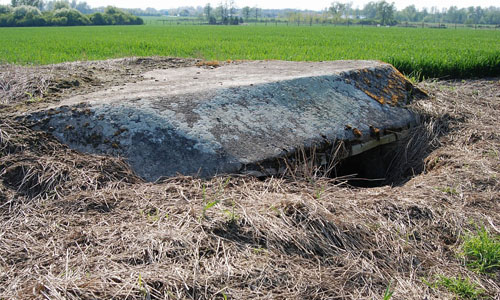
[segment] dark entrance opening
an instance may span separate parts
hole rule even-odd
[[[273,159],[257,165],[248,165],[245,173],[253,175],[263,180],[270,176],[280,175],[293,180],[306,180],[310,181],[316,178],[331,178],[354,187],[374,187],[386,185],[396,186],[404,184],[413,177],[423,172],[425,168],[425,158],[441,145],[438,139],[444,132],[443,123],[431,121],[410,129],[406,132],[399,132],[395,139],[385,137],[385,141],[392,140],[384,144],[383,136],[377,141],[378,146],[369,149],[372,144],[350,144],[344,141],[340,141],[311,146],[305,149],[303,148],[286,157],[277,160]],[[359,154],[352,155],[353,150],[359,153],[362,148],[368,149]]]
[[[330,177],[337,178],[345,178],[345,179],[349,185],[360,187],[373,187],[394,184],[394,174],[391,174],[391,167],[395,166],[395,160],[398,156],[397,154],[400,149],[398,143],[393,143],[379,146],[357,155],[348,157],[340,161],[330,175]]]

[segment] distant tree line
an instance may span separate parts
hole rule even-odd
[[[479,24],[500,25],[500,7],[491,6],[487,8],[481,8],[480,6],[464,8],[460,9],[454,6],[440,10],[436,7],[428,9],[417,10],[413,4],[396,13],[395,15],[395,19],[401,22],[414,22],[441,23],[464,24]]]
[[[94,25],[138,25],[143,24],[143,20],[140,18],[122,10],[111,6],[104,8],[102,12],[93,12],[85,2],[78,3],[74,0],[70,3],[69,1],[49,1],[45,2],[41,0],[12,0],[10,5],[0,5],[0,27],[46,26],[71,26]]]
[[[215,7],[208,4],[204,6],[192,7],[182,7],[158,10],[153,8],[139,9],[121,9],[101,7],[92,8],[85,2],[77,2],[77,0],[11,0],[11,6],[0,5],[0,26],[18,26],[83,25],[142,24],[143,20],[133,16],[172,16],[197,19],[201,22],[212,24],[236,25],[246,22],[288,22],[300,24],[327,24],[394,25],[400,23],[446,23],[472,25],[479,25],[484,24],[500,26],[500,7],[491,6],[487,8],[477,7],[460,8],[453,6],[449,8],[439,9],[435,7],[419,9],[412,5],[398,11],[394,4],[383,0],[369,2],[361,8],[352,6],[352,3],[334,2],[328,7],[320,11],[288,9],[264,9],[246,6],[241,8],[236,7],[233,0],[225,0]],[[14,14],[15,9],[22,6],[32,7],[20,9]],[[56,14],[59,9],[64,9]]]
[[[319,24],[321,23],[338,24],[394,25],[399,23],[412,22],[466,24],[464,25],[481,24],[500,25],[500,7],[491,6],[487,8],[478,7],[458,8],[454,6],[442,9],[435,7],[419,9],[412,5],[398,11],[394,4],[383,0],[370,2],[363,6],[354,8],[351,3],[334,2],[328,7],[321,11],[286,9],[264,9],[246,6],[241,8],[236,8],[232,0],[226,0],[214,8],[208,3],[203,7],[181,7],[173,9],[159,11],[149,8],[145,10],[133,10],[139,15],[164,15],[184,17],[193,17],[211,24],[236,24],[244,22],[283,21],[295,23]]]
[[[237,15],[237,10],[234,4],[233,0],[228,1],[222,3],[214,9],[209,3],[204,7],[204,15],[209,24],[237,25],[244,22],[242,17]]]
[[[380,1],[376,2],[368,2],[362,9],[358,8],[353,9],[350,3],[333,2],[329,9],[328,9],[337,20],[345,22],[349,20],[361,23],[378,23],[384,25],[392,25],[397,23],[412,22],[467,24],[485,24],[496,25],[500,24],[500,7],[491,6],[487,8],[483,8],[479,6],[458,9],[456,6],[439,10],[437,7],[425,8],[418,10],[415,5],[411,5],[399,11],[395,7],[394,3],[389,3],[385,1]]]
[[[394,3],[389,3],[385,1],[372,2],[367,3],[363,8],[353,8],[351,3],[333,2],[330,7],[326,8],[321,12],[289,12],[287,16],[288,21],[292,22],[315,23],[351,24],[372,25],[395,25],[399,23],[413,22],[416,23],[447,23],[471,25],[474,24],[479,24],[500,25],[500,8],[492,6],[488,8],[475,7],[471,7],[459,9],[455,6],[445,9],[439,10],[436,6],[429,9],[425,8],[421,10],[416,9],[415,5],[408,6],[400,11],[396,10]]]

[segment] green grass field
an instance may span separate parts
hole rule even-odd
[[[19,64],[46,64],[79,60],[92,60],[130,56],[150,56],[154,55],[203,58],[208,60],[271,59],[303,61],[314,61],[348,59],[376,59],[391,63],[407,75],[430,77],[479,77],[500,75],[500,30],[472,30],[468,29],[454,30],[407,28],[342,27],[322,26],[303,27],[289,26],[171,26],[151,25],[145,26],[72,27],[17,28],[0,28],[0,61]]]

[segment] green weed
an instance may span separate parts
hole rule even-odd
[[[149,294],[148,290],[145,287],[145,285],[142,279],[142,278],[141,274],[139,274],[137,282],[139,289],[142,295],[145,297]]]
[[[457,195],[458,193],[458,191],[453,187],[437,187],[436,189],[444,193],[451,195]]]
[[[239,218],[240,217],[236,214],[235,209],[236,204],[234,200],[232,202],[232,208],[231,210],[225,209],[223,210],[224,212],[227,216],[230,223],[235,223]]]
[[[473,282],[471,282],[469,278],[460,278],[462,277],[455,278],[443,276],[438,276],[438,280],[430,286],[435,288],[440,287],[444,287],[450,292],[454,294],[461,299],[481,299],[481,295],[484,294],[484,290],[480,288]]]
[[[318,201],[320,199],[325,190],[324,186],[319,187],[321,188],[315,190],[315,197]]]
[[[461,256],[464,258],[466,266],[475,271],[481,273],[489,273],[497,270],[500,266],[500,235],[496,234],[491,234],[483,227],[475,234],[469,234],[464,237]]]
[[[500,155],[499,154],[498,150],[494,149],[489,149],[491,150],[487,151],[486,155],[491,158],[496,158]]]
[[[223,182],[221,182],[216,192],[212,197],[208,197],[205,184],[203,184],[202,188],[202,192],[203,202],[205,203],[202,212],[202,218],[206,218],[206,212],[220,202],[219,196],[220,198],[220,196],[228,185],[230,180],[230,176]]]
[[[158,208],[155,207],[144,210],[142,210],[140,211],[141,215],[144,215],[150,222],[154,223],[160,220],[161,216],[160,211]],[[168,214],[166,214],[165,217],[168,218]]]
[[[34,95],[28,92],[26,92],[24,93],[28,96],[28,100],[26,100],[26,103],[37,103],[43,101],[43,98],[38,96],[34,96]]]
[[[280,210],[275,206],[273,205],[272,204],[269,208],[276,216],[280,216],[281,214]]]
[[[392,297],[393,293],[394,292],[390,290],[390,288],[391,284],[389,283],[385,291],[384,295],[383,300],[390,300]]]
[[[255,254],[260,255],[266,255],[268,253],[267,249],[260,247],[258,248],[254,248],[253,251]]]
[[[421,70],[413,70],[413,71],[406,75],[407,79],[414,84],[416,84],[422,80],[426,79],[423,77]]]

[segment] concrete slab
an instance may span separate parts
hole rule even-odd
[[[418,116],[404,107],[417,90],[391,65],[375,61],[291,62],[279,61],[256,61],[232,64],[213,69],[201,67],[193,67],[152,71],[144,74],[146,80],[67,99],[55,106],[26,115],[36,128],[48,131],[61,141],[79,151],[124,156],[137,174],[152,182],[162,176],[172,176],[177,174],[209,176],[221,173],[237,173],[255,169],[261,163],[293,154],[299,149],[342,140],[355,144],[377,139],[382,135],[403,130],[417,123]]]

